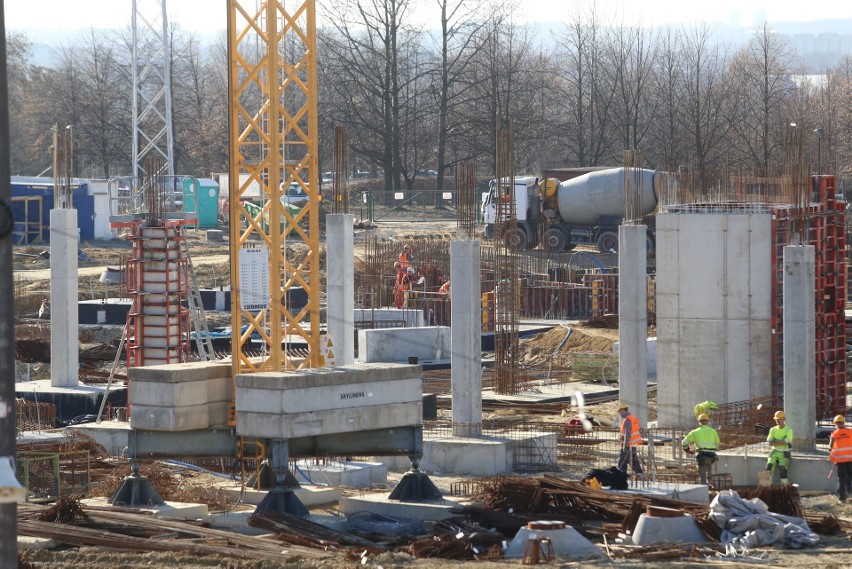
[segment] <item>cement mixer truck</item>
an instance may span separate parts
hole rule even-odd
[[[488,193],[482,196],[481,215],[486,239],[495,236],[499,199],[509,204],[514,196],[514,207],[517,224],[513,231],[503,237],[510,248],[517,249],[533,249],[541,243],[547,252],[562,252],[581,244],[594,244],[603,252],[617,251],[618,245],[618,226],[623,219],[625,208],[625,182],[637,185],[637,209],[641,216],[647,216],[657,208],[657,185],[662,173],[651,170],[634,170],[625,175],[625,168],[610,168],[592,171],[564,181],[555,178],[515,177],[513,185],[503,184],[498,185],[496,180],[491,181]],[[649,229],[648,242],[649,251],[654,246],[653,229]],[[504,218],[509,218],[508,208],[500,208]],[[513,196],[508,195],[507,188],[511,188]]]

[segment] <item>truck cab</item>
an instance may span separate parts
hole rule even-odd
[[[490,181],[488,193],[483,194],[480,211],[486,239],[493,237],[498,218],[498,208],[500,211],[501,223],[511,219],[513,213],[519,228],[518,235],[513,235],[512,239],[516,241],[519,236],[524,236],[528,233],[526,227],[538,217],[540,197],[538,182],[538,178],[529,176],[519,176],[514,178],[514,184],[500,183],[496,179]],[[527,248],[529,239],[525,237],[523,243],[514,243],[521,248]],[[514,204],[513,211],[508,210]],[[501,199],[503,207],[497,207],[501,205]]]

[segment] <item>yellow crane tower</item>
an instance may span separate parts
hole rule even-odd
[[[322,366],[320,347],[319,204],[316,15],[315,0],[286,2],[277,0],[260,1],[228,0],[230,165],[229,178],[233,352],[233,374]],[[282,197],[290,184],[298,184],[308,195],[307,205],[296,213],[288,209]],[[304,287],[309,302],[297,311],[289,309],[287,299],[292,287]],[[308,248],[293,259],[287,256],[287,239],[296,236]],[[307,355],[297,358],[286,346],[289,339],[301,339],[308,345]],[[266,353],[258,359],[247,355],[249,340],[260,337]]]

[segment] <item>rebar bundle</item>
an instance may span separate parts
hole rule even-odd
[[[345,125],[336,125],[335,130],[334,153],[334,171],[331,212],[337,214],[349,212],[348,185],[349,159],[349,143],[348,130]]]
[[[476,164],[473,162],[463,162],[457,165],[456,182],[456,191],[458,203],[458,214],[457,223],[460,231],[467,237],[472,239],[476,236],[479,201],[477,197],[476,184]]]

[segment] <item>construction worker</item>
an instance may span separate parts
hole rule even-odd
[[[845,427],[845,417],[841,415],[837,415],[833,420],[836,429],[831,433],[829,447],[830,451],[829,460],[834,463],[837,477],[837,491],[839,502],[845,502],[847,496],[852,490],[852,430]]]
[[[450,292],[451,282],[450,280],[446,280],[439,289],[438,293],[442,299],[449,300],[450,298]]]
[[[618,408],[619,415],[622,419],[620,431],[621,450],[620,451],[618,467],[622,472],[626,473],[629,462],[634,474],[641,477],[643,474],[643,470],[639,460],[638,447],[643,443],[639,428],[639,420],[629,412],[629,406],[625,403],[621,403]]]
[[[403,269],[406,270],[410,267],[414,267],[415,263],[411,250],[410,245],[404,245],[399,255],[399,261],[401,264]]]
[[[709,400],[696,404],[694,407],[694,414],[697,422],[700,415],[705,414],[709,417],[712,415],[711,411],[719,410],[719,406],[714,402]]]
[[[720,446],[720,440],[717,431],[713,428],[709,426],[710,419],[707,414],[702,413],[698,417],[699,427],[689,432],[682,440],[682,446],[685,452],[689,454],[696,454],[696,461],[698,466],[699,478],[700,484],[708,485],[708,480],[713,464],[718,460],[716,453]],[[693,444],[696,450],[690,449]]]
[[[406,272],[399,261],[394,263],[394,268],[396,272],[394,288],[393,287],[394,306],[397,308],[401,308],[404,306],[406,285]]]
[[[788,472],[791,461],[791,447],[793,439],[793,432],[791,428],[787,426],[785,422],[786,418],[784,412],[779,410],[775,413],[773,418],[776,422],[776,426],[773,426],[770,430],[767,437],[767,442],[773,447],[770,453],[767,461],[766,470],[773,472],[773,479],[775,468],[778,471],[781,484],[789,485]],[[774,479],[770,482],[774,483]]]

